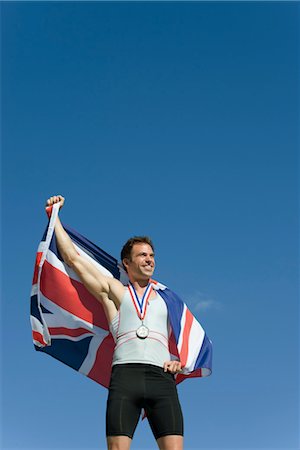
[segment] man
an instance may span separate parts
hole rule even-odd
[[[107,405],[106,422],[107,445],[109,450],[129,450],[135,429],[142,409],[144,409],[160,450],[183,450],[183,419],[175,382],[174,374],[181,372],[181,361],[171,360],[168,345],[169,326],[167,309],[163,299],[153,290],[150,282],[155,266],[154,251],[152,241],[146,237],[138,237],[129,239],[123,248],[121,255],[123,265],[129,279],[129,285],[125,287],[119,280],[105,276],[90,262],[79,255],[68,235],[63,228],[58,218],[55,225],[57,245],[64,262],[74,270],[90,293],[102,304],[112,334],[116,343],[113,360],[113,365]],[[59,195],[48,198],[46,207],[60,202],[60,209],[64,204],[64,198]]]

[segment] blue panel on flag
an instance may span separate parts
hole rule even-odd
[[[47,233],[48,229],[48,226],[47,226],[43,234],[43,236],[41,240],[42,242],[46,240]]]
[[[36,318],[41,322],[42,322],[42,320],[38,306],[38,299],[37,295],[32,295],[31,298],[30,312],[32,316]]]
[[[69,366],[76,370],[79,370],[89,349],[89,345],[92,338],[92,335],[79,341],[73,341],[66,339],[52,339],[50,346],[42,347],[42,348],[35,346],[35,350],[44,352],[48,354]]]
[[[62,263],[63,261],[63,259],[60,254],[57,247],[56,238],[55,234],[53,234],[50,244],[49,248],[57,257]]]
[[[200,353],[198,356],[195,366],[196,367],[209,368],[209,370],[212,366],[212,346],[210,340],[205,334],[204,338]]]
[[[180,321],[182,316],[184,305],[182,300],[174,292],[167,288],[160,291],[160,295],[165,301],[167,305],[169,317],[176,342],[178,342],[179,337],[181,330],[181,323]]]
[[[53,314],[52,312],[48,310],[41,304],[40,305],[42,313]]]

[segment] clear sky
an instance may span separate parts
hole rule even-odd
[[[35,252],[47,222],[42,206],[49,195],[62,194],[67,198],[61,219],[117,257],[124,242],[133,234],[150,234],[156,247],[157,267],[156,278],[180,294],[200,321],[214,345],[213,373],[211,377],[186,381],[178,388],[185,419],[185,449],[279,449],[284,450],[299,449],[298,219],[299,77],[299,2],[292,2],[2,2],[1,6],[2,34],[1,76],[2,90],[2,449],[105,449],[106,390],[102,387],[46,355],[35,352],[32,344],[29,317],[29,300]],[[132,449],[151,449],[156,447],[146,420],[138,425]]]

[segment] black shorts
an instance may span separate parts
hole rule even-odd
[[[140,416],[142,407],[145,411],[152,431],[156,439],[163,436],[170,435],[183,435],[183,418],[174,377],[171,373],[164,372],[163,368],[149,364],[139,364],[132,363],[128,364],[118,364],[113,366],[107,403],[106,420],[106,436],[114,436],[125,435],[132,438]]]

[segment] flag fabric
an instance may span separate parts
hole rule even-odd
[[[30,317],[32,330],[33,342],[36,350],[46,353],[92,379],[105,387],[109,387],[112,360],[115,344],[102,305],[90,294],[74,271],[65,264],[57,248],[54,228],[60,205],[56,204],[51,209],[51,214],[49,222],[37,252],[31,295],[31,312]],[[183,368],[182,372],[176,375],[176,384],[190,377],[204,377],[211,374],[212,354],[212,344],[199,323],[189,310],[184,302],[173,292],[161,283],[151,280],[153,287],[165,301],[172,331],[169,340],[169,349],[172,358],[180,360]],[[69,227],[63,225],[79,254],[83,257],[87,258],[106,276],[118,278],[125,286],[128,281],[127,275],[118,260]]]

